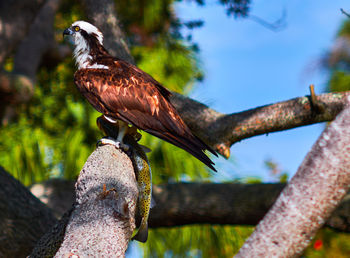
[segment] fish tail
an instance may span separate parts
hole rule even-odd
[[[147,218],[143,217],[141,223],[140,227],[139,227],[138,231],[132,239],[132,240],[136,240],[141,242],[144,243],[147,241],[148,237],[148,225]]]

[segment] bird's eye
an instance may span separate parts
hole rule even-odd
[[[74,29],[76,32],[80,31],[80,27],[79,26],[75,26]]]

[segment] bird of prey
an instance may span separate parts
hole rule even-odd
[[[201,161],[210,168],[215,171],[214,164],[204,152],[206,149],[217,156],[216,152],[191,132],[169,100],[171,92],[164,87],[151,76],[134,65],[110,55],[103,45],[103,36],[99,29],[87,22],[83,21],[76,21],[68,28],[64,30],[63,35],[70,35],[73,39],[75,47],[73,54],[78,68],[74,76],[74,81],[78,89],[96,110],[103,114],[103,117],[111,123],[118,123],[119,127],[119,133],[116,141],[122,144],[124,135],[128,130],[128,125],[138,128],[175,145],[185,150]]]

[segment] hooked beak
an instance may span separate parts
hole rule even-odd
[[[63,37],[66,35],[73,35],[74,33],[74,31],[70,28],[68,28],[64,30],[63,33]]]

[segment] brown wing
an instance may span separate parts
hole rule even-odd
[[[175,109],[169,101],[169,97],[171,93],[150,76],[136,67],[123,61],[114,61],[109,64],[110,69],[81,69],[76,72],[75,77],[75,83],[80,91],[98,111],[110,117],[121,120],[149,133],[169,142],[187,151],[214,170],[213,163],[202,151],[208,150],[217,155],[214,151],[192,133],[183,121]]]

